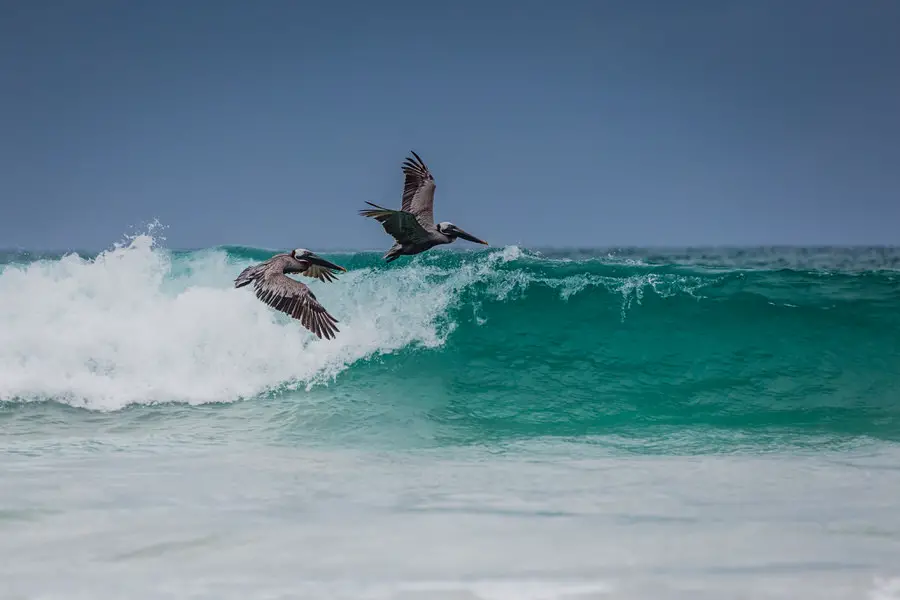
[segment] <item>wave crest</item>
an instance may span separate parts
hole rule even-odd
[[[251,261],[233,259],[224,249],[187,254],[178,258],[156,246],[152,236],[140,235],[89,260],[72,253],[57,260],[42,260],[25,265],[7,265],[0,278],[0,401],[55,400],[92,409],[112,410],[136,403],[184,402],[194,404],[232,401],[257,395],[272,389],[293,388],[326,382],[352,363],[376,353],[388,353],[412,344],[435,346],[443,343],[453,324],[440,322],[460,283],[428,284],[429,272],[405,269],[388,273],[366,268],[350,270],[336,284],[306,281],[338,320],[341,333],[336,340],[318,340],[286,316],[271,310],[248,292],[231,288],[234,276]]]

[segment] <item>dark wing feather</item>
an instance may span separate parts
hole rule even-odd
[[[248,267],[243,270],[234,281],[234,288],[240,288],[245,286],[252,282],[263,274],[268,266],[269,261]]]
[[[312,264],[305,270],[299,274],[309,277],[317,279],[324,282],[332,282],[337,280],[334,274],[338,272],[332,269],[318,265]]]
[[[288,277],[278,272],[255,280],[254,285],[257,298],[273,308],[291,316],[318,337],[332,339],[339,330],[335,325],[338,321],[328,313],[326,309],[319,303],[311,290],[304,284]]]
[[[361,215],[373,218],[381,223],[385,231],[401,244],[414,244],[423,243],[429,240],[429,234],[422,226],[417,216],[409,212],[393,210],[381,207],[370,202],[365,202],[376,209],[365,209],[360,211]]]
[[[433,209],[435,186],[435,181],[427,166],[415,152],[411,151],[414,158],[408,158],[403,162],[402,170],[405,175],[404,187],[402,198],[401,210],[416,216],[423,225],[434,224]]]

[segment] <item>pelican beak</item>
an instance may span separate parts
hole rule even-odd
[[[459,237],[472,242],[485,245],[490,245],[485,241],[480,239],[457,227],[455,230],[456,235]]]
[[[346,269],[327,260],[322,258],[317,255],[311,254],[313,255],[308,256],[308,260],[314,264],[325,267],[331,269],[346,272]]]

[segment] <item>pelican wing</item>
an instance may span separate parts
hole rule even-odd
[[[234,281],[234,287],[239,288],[243,287],[251,283],[275,273],[280,273],[290,268],[290,255],[282,253],[273,256],[264,262],[245,268]]]
[[[326,309],[317,301],[316,297],[308,286],[281,273],[274,273],[255,280],[254,284],[256,297],[271,307],[284,313],[300,321],[303,326],[320,338],[324,337],[330,339],[334,338],[338,329],[335,325],[338,321],[328,313]]]
[[[240,288],[249,284],[264,274],[270,261],[265,262],[257,265],[253,265],[246,268],[234,279],[234,288]]]
[[[435,185],[434,178],[422,160],[415,152],[411,152],[414,158],[408,158],[403,162],[402,170],[405,175],[404,188],[402,198],[401,210],[416,216],[423,225],[434,225],[433,208]]]
[[[301,272],[302,275],[320,280],[324,282],[332,282],[336,280],[335,274],[338,271],[319,265],[311,264],[305,271]]]
[[[401,244],[414,244],[427,242],[430,238],[428,232],[423,227],[416,215],[409,212],[393,210],[381,207],[370,202],[365,202],[376,209],[365,209],[360,211],[361,215],[373,218],[381,223],[385,231]]]

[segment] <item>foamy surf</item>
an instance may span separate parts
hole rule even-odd
[[[875,588],[869,593],[869,600],[900,600],[900,578],[891,578],[887,579],[877,578]]]
[[[245,290],[232,289],[232,279],[250,261],[231,263],[224,251],[205,252],[188,260],[188,264],[174,266],[170,253],[157,246],[152,235],[141,235],[90,260],[71,254],[59,260],[41,261],[22,266],[8,266],[0,275],[0,400],[56,400],[91,409],[113,410],[136,403],[184,402],[194,404],[234,401],[260,394],[274,387],[297,387],[326,382],[355,362],[377,353],[389,353],[413,344],[431,347],[442,344],[454,324],[440,321],[459,287],[467,283],[458,279],[438,285],[425,281],[429,270],[399,269],[389,273],[363,267],[342,275],[338,283],[306,282],[339,320],[340,334],[336,340],[319,340],[289,318],[268,308]]]

